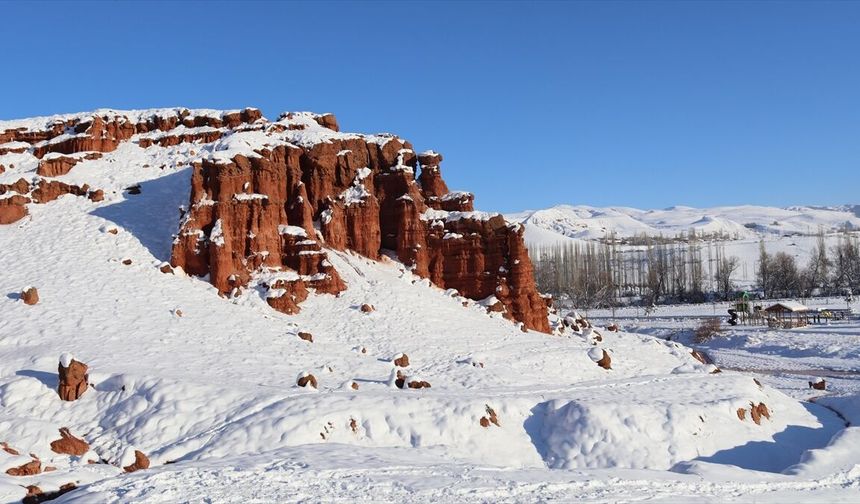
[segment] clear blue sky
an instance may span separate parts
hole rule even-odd
[[[475,191],[480,209],[506,211],[545,207],[558,203],[658,207],[674,205],[765,204],[779,205],[860,203],[860,2],[599,2],[496,3],[484,2],[188,3],[3,3],[0,39],[5,54],[0,85],[0,118],[13,118],[101,108],[145,108],[167,106],[226,108],[257,106],[270,118],[285,110],[334,111],[345,130],[365,132],[392,131],[412,141],[418,150],[432,148],[446,155],[442,170],[452,188]]]

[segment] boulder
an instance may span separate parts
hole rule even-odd
[[[602,368],[607,370],[611,370],[611,359],[609,353],[603,350],[603,354],[601,359],[597,361],[597,365]]]
[[[64,427],[59,430],[61,437],[59,440],[52,441],[50,445],[52,450],[56,453],[77,456],[82,456],[89,451],[89,444],[85,441],[72,435],[69,430],[70,429]]]
[[[5,452],[11,455],[17,456],[20,455],[20,452],[12,448],[5,442],[0,442],[0,449],[1,449]]]
[[[148,469],[150,466],[150,462],[147,456],[142,452],[138,450],[134,450],[134,462],[130,464],[123,467],[123,470],[128,473],[134,472],[139,470]]]
[[[400,353],[393,358],[392,362],[395,366],[403,368],[408,367],[410,363],[408,356],[406,354]]]
[[[760,425],[761,421],[761,418],[765,418],[770,419],[770,413],[767,407],[764,403],[761,402],[757,405],[750,403],[750,411],[751,417],[755,424]]]
[[[414,380],[409,380],[407,384],[408,388],[413,389],[431,388],[430,382],[423,380],[412,379]]]
[[[100,202],[104,200],[104,192],[102,189],[98,189],[93,191],[91,190],[88,194],[88,198],[93,202]]]
[[[22,501],[22,504],[37,504],[53,500],[58,498],[64,494],[69,492],[77,487],[76,483],[70,482],[60,486],[59,490],[50,492],[43,492],[40,487],[33,485],[26,486],[27,494]]]
[[[34,305],[38,303],[40,299],[39,297],[38,290],[34,287],[26,287],[21,291],[20,297],[23,302],[28,305]]]
[[[298,335],[299,338],[305,341],[311,342],[312,344],[313,340],[313,337],[311,333],[305,332],[299,332]]]
[[[826,382],[823,378],[819,378],[814,381],[807,382],[809,383],[809,387],[816,390],[825,390],[826,388]]]
[[[374,305],[366,304],[366,303],[361,305],[360,310],[361,312],[366,313],[370,313],[376,310],[373,306]]]
[[[58,394],[63,401],[74,401],[81,397],[87,390],[89,385],[88,380],[88,366],[78,361],[70,354],[65,353],[60,356],[60,360],[58,368],[59,376]]]
[[[41,473],[41,463],[38,459],[34,459],[29,462],[17,467],[10,468],[6,470],[6,474],[13,476],[28,476],[35,475]]]
[[[297,379],[297,385],[300,387],[310,387],[316,389],[318,388],[317,380],[314,375],[306,372],[302,372]]]
[[[497,415],[493,408],[486,404],[485,409],[487,415],[481,418],[479,422],[482,427],[489,427],[491,424],[496,426],[500,426]]]
[[[711,362],[707,355],[700,351],[696,350],[692,350],[691,352],[691,356],[703,364],[710,364]]]

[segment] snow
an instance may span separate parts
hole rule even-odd
[[[60,355],[59,362],[62,367],[67,368],[69,367],[71,363],[74,359],[74,357],[71,353],[65,352]]]
[[[205,280],[157,270],[169,257],[180,206],[189,204],[190,164],[217,153],[247,153],[267,145],[252,131],[205,145],[142,148],[127,143],[98,160],[83,161],[62,179],[106,189],[105,202],[69,197],[30,207],[32,216],[20,225],[0,227],[0,335],[0,439],[58,470],[22,479],[5,475],[5,469],[25,461],[0,450],[0,502],[21,501],[28,483],[50,490],[74,480],[80,485],[57,502],[443,501],[759,501],[763,502],[856,500],[860,479],[857,432],[842,420],[860,421],[860,386],[851,373],[860,358],[860,324],[857,320],[786,331],[735,327],[702,347],[724,371],[718,374],[692,357],[690,331],[700,319],[728,305],[683,306],[643,318],[635,309],[588,313],[603,341],[577,334],[549,335],[524,331],[499,314],[487,314],[496,296],[474,303],[416,277],[395,260],[372,261],[349,252],[325,251],[349,288],[338,296],[311,294],[296,316],[272,311],[265,298],[286,295],[286,290],[263,287],[302,278],[293,270],[261,270],[241,293],[224,298]],[[79,400],[68,404],[57,398],[57,355],[67,350],[89,366],[92,386]],[[392,355],[409,354],[411,376],[427,379],[433,388],[416,390],[390,388]],[[91,443],[92,454],[72,458],[49,450],[62,426]],[[737,419],[736,410],[765,402],[772,414],[759,425]],[[125,475],[121,468],[137,448],[152,460],[151,469]],[[811,368],[826,378],[828,389],[810,403]],[[40,303],[27,307],[16,296],[24,284],[39,288]],[[320,392],[294,386],[290,379],[312,369]],[[499,214],[430,212],[427,219],[489,218]],[[605,350],[612,355],[612,371],[597,366],[593,357]],[[488,406],[498,413],[500,426],[481,427]],[[609,319],[620,321],[626,332],[600,330]],[[304,229],[287,225],[278,232],[306,237]],[[314,334],[313,345],[292,336],[301,330]],[[141,195],[127,196],[121,188],[140,183]],[[366,302],[377,308],[370,317],[356,309]],[[210,236],[215,243],[225,230],[216,223]],[[108,463],[87,464],[89,457]]]
[[[775,307],[782,307],[785,311],[796,312],[804,312],[809,310],[809,308],[803,304],[795,301],[781,301],[767,307],[766,310]]]
[[[473,197],[473,193],[464,191],[452,191],[440,197],[442,201],[455,201]]]
[[[24,131],[42,131],[50,129],[52,125],[60,123],[85,121],[94,117],[100,117],[112,119],[117,118],[133,123],[144,122],[153,117],[169,118],[177,116],[184,111],[188,111],[191,116],[200,117],[222,118],[225,114],[238,113],[242,110],[187,109],[180,107],[172,108],[129,110],[99,109],[89,112],[72,113],[11,120],[0,120],[0,131],[15,129],[20,129]]]
[[[495,217],[501,217],[503,214],[478,211],[467,211],[469,212],[436,210],[431,208],[429,208],[420,216],[422,220],[432,221],[437,220],[450,222],[467,219],[479,221],[486,221]]]
[[[653,236],[663,235],[669,237],[694,229],[699,233],[724,233],[748,240],[786,235],[816,233],[820,227],[829,232],[839,230],[847,223],[855,228],[860,228],[860,218],[852,207],[796,207],[782,208],[755,206],[734,206],[707,208],[673,207],[661,210],[645,210],[623,207],[600,208],[587,206],[559,205],[548,209],[516,213],[505,215],[508,220],[525,223],[529,227],[552,231],[563,238],[594,239],[607,237],[613,232],[619,237],[629,237],[644,233]]]
[[[213,226],[211,230],[209,240],[215,245],[219,247],[223,246],[225,242],[222,226],[222,219],[217,219]]]
[[[254,193],[238,193],[233,195],[233,198],[238,201],[246,201],[263,200],[268,199],[268,195],[264,194]]]
[[[307,237],[307,233],[305,229],[298,226],[290,225],[280,225],[278,228],[279,234],[284,235],[284,234],[301,237]]]

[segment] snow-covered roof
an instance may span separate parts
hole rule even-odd
[[[809,311],[808,307],[798,302],[790,301],[784,301],[773,304],[765,309],[767,311],[775,311],[802,312]]]

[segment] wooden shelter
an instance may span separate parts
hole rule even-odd
[[[787,328],[802,327],[808,325],[810,317],[817,318],[818,312],[813,312],[806,306],[798,302],[790,301],[782,301],[769,306],[764,309],[767,315],[769,327],[776,327]]]

